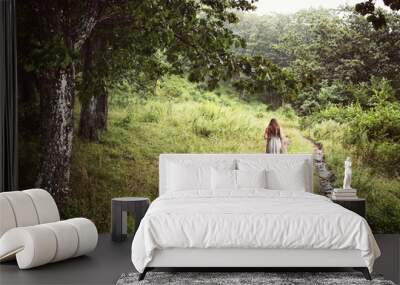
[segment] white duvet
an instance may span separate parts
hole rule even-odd
[[[155,249],[176,248],[260,248],[321,249],[359,249],[367,267],[372,271],[374,260],[381,254],[366,219],[332,202],[328,198],[310,193],[295,191],[283,191],[259,189],[240,190],[240,191],[211,193],[192,191],[174,192],[165,194],[154,201],[142,221],[134,238],[132,246],[132,261],[136,269],[141,273],[152,258]]]

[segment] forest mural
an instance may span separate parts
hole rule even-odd
[[[302,10],[293,14],[273,14],[261,16],[253,13],[254,1],[237,0],[199,1],[182,0],[44,1],[17,1],[19,85],[19,188],[41,187],[49,191],[55,198],[64,217],[85,216],[93,220],[101,232],[109,231],[111,198],[121,196],[145,196],[154,199],[158,194],[158,157],[160,153],[178,152],[237,153],[263,153],[265,148],[263,136],[267,121],[276,116],[289,137],[289,153],[312,153],[316,142],[322,144],[327,164],[336,177],[335,186],[341,185],[344,158],[350,155],[353,159],[353,185],[367,201],[367,218],[374,232],[400,233],[400,13],[400,1],[384,0],[385,9],[375,7],[374,2],[369,1],[333,10],[321,9]],[[317,174],[314,192],[320,193]]]

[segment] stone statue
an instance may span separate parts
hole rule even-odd
[[[345,168],[343,184],[343,188],[344,190],[348,189],[352,189],[351,187],[352,169],[352,161],[350,157],[347,157],[344,164]]]

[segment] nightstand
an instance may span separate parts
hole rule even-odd
[[[340,205],[345,208],[352,211],[365,218],[366,216],[366,200],[362,198],[356,198],[354,199],[348,200],[332,199],[333,202]]]
[[[122,197],[118,198],[113,198],[111,203],[112,213],[112,241],[124,241],[127,237],[127,216],[128,212],[133,216],[135,223],[133,232],[133,236],[135,234],[138,228],[140,223],[146,212],[150,204],[149,198],[137,197]]]

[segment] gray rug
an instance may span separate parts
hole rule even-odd
[[[161,285],[165,284],[180,285],[188,284],[237,285],[248,284],[287,285],[307,284],[346,285],[354,284],[383,285],[396,285],[391,281],[385,280],[380,276],[374,276],[372,281],[366,280],[361,273],[355,272],[320,272],[316,273],[308,272],[234,272],[148,272],[144,280],[138,282],[138,273],[133,273],[123,274],[117,282],[117,285],[139,285],[154,284]]]

